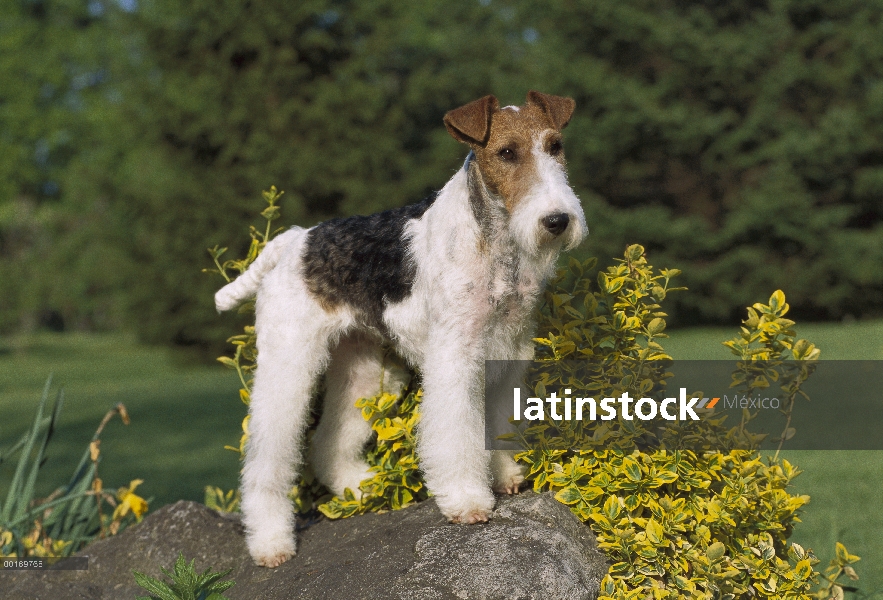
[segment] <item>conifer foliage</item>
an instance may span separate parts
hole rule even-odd
[[[11,284],[0,308],[0,331],[45,324],[84,329],[134,327],[145,340],[220,350],[225,328],[209,304],[211,282],[198,276],[202,249],[236,237],[252,195],[272,183],[289,192],[285,224],[310,225],[334,215],[364,214],[418,200],[444,183],[464,157],[440,125],[444,111],[491,92],[505,104],[522,102],[529,88],[573,96],[579,106],[565,138],[572,184],[583,199],[591,232],[584,255],[608,256],[637,240],[661,262],[682,269],[688,291],[672,301],[672,323],[736,320],[742,307],[781,287],[799,318],[835,318],[883,313],[883,76],[883,4],[878,0],[736,0],[729,2],[654,0],[500,0],[449,2],[225,0],[0,0],[0,80],[0,116],[0,279]]]

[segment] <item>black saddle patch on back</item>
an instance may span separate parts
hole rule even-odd
[[[382,313],[387,304],[402,301],[410,295],[416,275],[416,266],[408,252],[408,242],[404,238],[405,228],[409,220],[420,218],[432,204],[437,196],[437,192],[421,202],[367,216],[357,216],[333,219],[319,224],[308,232],[302,259],[303,276],[309,291],[319,299],[325,309],[330,309],[345,304],[357,309],[365,324],[383,330]]]

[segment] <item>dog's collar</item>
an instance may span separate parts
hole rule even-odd
[[[475,156],[474,151],[470,150],[469,154],[467,156],[463,165],[463,169],[467,171],[468,174],[468,172],[470,164],[474,159],[475,161]]]

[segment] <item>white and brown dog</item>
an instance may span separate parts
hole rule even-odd
[[[524,476],[509,454],[484,450],[484,360],[532,359],[533,310],[562,248],[575,248],[588,232],[580,202],[568,184],[561,132],[572,116],[574,100],[530,91],[525,105],[500,108],[495,97],[487,96],[445,114],[444,123],[452,137],[472,147],[464,165],[437,194],[419,203],[373,215],[330,220],[307,230],[295,227],[275,238],[244,274],[218,292],[215,299],[218,311],[229,310],[256,294],[257,369],[251,399],[249,432],[241,483],[243,516],[250,554],[259,565],[275,567],[295,554],[293,509],[287,495],[298,472],[311,395],[325,372],[327,393],[309,457],[319,479],[338,495],[371,476],[362,455],[372,430],[353,403],[380,391],[384,343],[421,372],[424,393],[418,432],[418,455],[425,480],[443,514],[453,522],[470,523],[488,521],[495,503],[493,491],[514,493]],[[398,392],[407,382],[404,369],[385,369],[384,389]]]

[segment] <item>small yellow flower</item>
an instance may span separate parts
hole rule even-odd
[[[50,538],[46,538],[33,545],[31,556],[48,558],[61,556],[66,547],[70,545],[73,542],[60,540],[51,540]]]
[[[59,540],[51,540],[51,556],[60,557],[66,548],[74,542],[69,541]]]
[[[115,509],[112,518],[115,521],[124,517],[130,510],[136,517],[137,521],[140,521],[143,514],[147,512],[148,508],[148,503],[142,498],[134,493],[135,489],[144,481],[140,479],[131,480],[129,487],[120,488],[117,493],[117,497],[120,502]]]
[[[90,444],[89,448],[90,452],[90,458],[93,462],[97,461],[100,454],[100,440],[93,440]]]
[[[4,529],[0,528],[0,558],[7,558],[16,556],[14,553],[6,554],[3,553],[3,548],[12,544],[14,538],[12,532]]]

